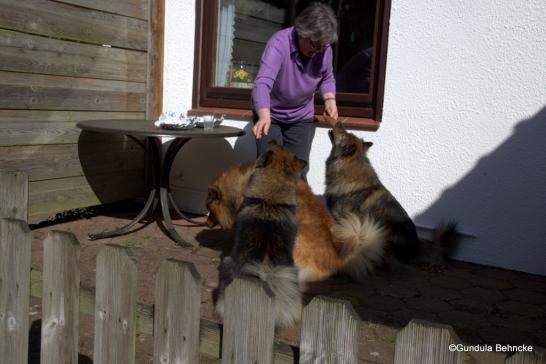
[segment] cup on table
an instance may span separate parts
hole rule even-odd
[[[212,115],[205,115],[202,117],[203,123],[203,128],[205,132],[209,132],[213,130],[214,126],[214,119]]]

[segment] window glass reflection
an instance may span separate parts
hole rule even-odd
[[[218,14],[215,70],[214,75],[214,87],[252,88],[254,78],[258,71],[261,55],[269,38],[277,31],[291,25],[295,16],[309,4],[311,0],[290,1],[284,0],[218,0]],[[334,70],[338,92],[368,93],[370,76],[375,10],[375,0],[333,0],[326,1],[336,13],[339,21],[339,41],[333,45],[334,57]]]

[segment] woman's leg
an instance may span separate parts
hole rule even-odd
[[[282,129],[283,145],[293,153],[300,159],[304,160],[308,164],[302,172],[302,178],[306,181],[306,176],[309,169],[309,158],[311,146],[314,135],[315,126],[314,125],[313,119],[307,119],[291,124],[283,124]]]
[[[263,134],[261,138],[256,140],[257,152],[257,156],[264,154],[267,150],[267,146],[270,141],[275,140],[279,145],[283,145],[283,138],[282,134],[281,127],[276,121],[272,121],[269,131],[267,135]]]

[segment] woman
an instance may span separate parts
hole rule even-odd
[[[337,41],[337,20],[331,8],[324,4],[314,2],[310,4],[295,20],[294,26],[276,32],[268,42],[262,56],[258,74],[255,79],[252,94],[254,117],[253,132],[257,141],[258,155],[264,154],[269,141],[274,139],[280,144],[285,146],[299,158],[308,162],[313,133],[314,109],[313,97],[315,90],[319,90],[323,99],[326,113],[334,122],[338,117],[335,95],[335,79],[333,73],[331,44]],[[304,178],[308,169],[304,170]]]

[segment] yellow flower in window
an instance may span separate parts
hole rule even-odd
[[[233,81],[238,82],[252,82],[252,77],[250,73],[243,69],[238,69],[234,72],[233,77]]]

